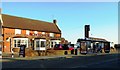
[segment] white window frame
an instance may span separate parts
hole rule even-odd
[[[50,37],[54,37],[54,33],[49,33]]]
[[[21,34],[21,29],[15,29],[15,36],[17,34]]]
[[[14,46],[13,44],[14,48],[16,43],[16,45],[19,43],[16,42],[15,44],[15,40],[20,40],[20,45],[24,45],[26,40],[27,45],[26,43],[26,48],[28,48],[28,38],[14,38],[13,41]],[[22,44],[21,41],[22,41],[24,40],[24,42]],[[18,47],[17,45],[16,47]]]
[[[30,31],[28,30],[26,30],[26,34],[29,35],[30,33]]]
[[[35,34],[38,34],[38,31],[34,31]]]
[[[42,32],[42,34],[45,34],[45,32]]]
[[[53,48],[55,46],[55,44],[59,44],[61,41],[60,40],[51,40],[51,42],[50,42],[50,48]],[[52,42],[54,43],[52,44]],[[52,46],[53,45],[53,46]]]
[[[34,42],[34,46],[35,50],[46,50],[46,39],[35,39]],[[45,42],[45,46],[43,48],[41,45],[41,41],[44,41]],[[36,46],[36,41],[39,41],[39,46]]]

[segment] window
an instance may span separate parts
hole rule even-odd
[[[46,47],[46,40],[42,39],[37,39],[36,41],[35,39],[35,44],[36,48],[39,47]]]
[[[21,34],[21,29],[15,29],[15,34]]]
[[[45,47],[46,46],[46,42],[45,41],[41,41],[41,47]]]
[[[33,32],[36,34],[38,34],[38,32],[36,31]]]
[[[36,41],[36,47],[40,47],[40,45],[39,41]]]
[[[28,30],[26,30],[26,34],[29,35],[30,33],[30,31]]]
[[[58,43],[54,41],[51,42],[51,47],[52,47],[56,46],[54,45]]]
[[[54,33],[50,33],[50,37],[54,37]]]
[[[57,42],[54,43],[57,44]]]
[[[42,34],[45,34],[45,32],[42,32]]]
[[[50,46],[51,48],[55,46],[57,44],[59,44],[60,40],[51,40]]]
[[[51,47],[53,47],[53,42],[51,42]]]
[[[14,47],[20,47],[20,45],[26,45],[27,48],[28,46],[28,38],[14,38]]]

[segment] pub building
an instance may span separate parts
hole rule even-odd
[[[101,52],[108,53],[110,52],[110,42],[104,39],[100,38],[89,37],[90,25],[85,25],[85,39],[78,39],[77,42],[78,43],[80,44],[80,53],[82,54],[86,54],[90,52],[92,53],[96,53],[100,52],[103,53]],[[105,51],[102,50],[103,48],[104,50]]]
[[[0,17],[0,53],[1,51],[2,52],[3,40],[2,33],[2,29],[1,18],[1,14]],[[0,9],[0,15],[1,13],[1,7]],[[1,53],[0,54],[1,57]]]
[[[48,49],[53,48],[55,44],[58,44],[62,42],[60,41],[62,40],[60,39],[65,40],[64,38],[61,38],[61,33],[62,34],[60,29],[59,28],[57,24],[57,20],[53,20],[53,22],[49,22],[38,20],[31,19],[27,18],[14,16],[6,14],[1,14],[1,21],[0,23],[2,27],[2,33],[3,41],[2,52],[12,52],[12,49],[19,49],[20,47],[20,45],[25,45],[27,49],[28,48],[30,47],[34,50],[44,50]],[[65,41],[62,41],[63,42]]]

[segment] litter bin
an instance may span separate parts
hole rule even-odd
[[[21,56],[25,57],[25,51],[26,45],[20,45],[19,48],[20,46],[19,56],[23,55]]]

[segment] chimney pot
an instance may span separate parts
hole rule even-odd
[[[56,24],[57,22],[58,21],[54,19],[53,22],[54,23]]]

